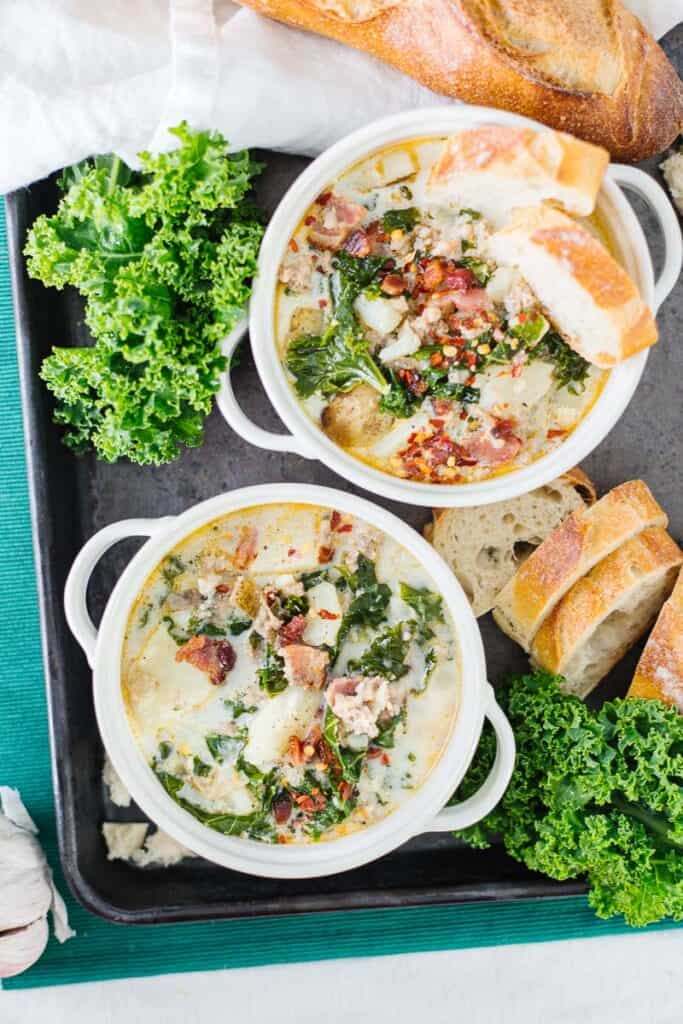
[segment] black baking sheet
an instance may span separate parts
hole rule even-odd
[[[90,672],[83,654],[66,627],[62,606],[63,587],[69,567],[82,544],[98,529],[121,518],[172,515],[205,498],[237,487],[269,481],[300,481],[356,490],[319,463],[253,448],[233,434],[216,411],[208,420],[204,444],[168,466],[156,468],[101,464],[92,457],[76,458],[60,443],[60,430],[51,423],[51,399],[38,377],[39,364],[54,344],[86,344],[80,300],[70,289],[58,294],[27,278],[21,254],[26,231],[37,215],[54,210],[57,194],[54,177],[8,198],[8,221],[41,614],[50,718],[59,843],[64,873],[76,897],[93,912],[123,923],[149,923],[349,909],[568,895],[584,891],[582,883],[556,883],[527,871],[497,847],[485,852],[471,851],[447,834],[422,835],[373,864],[329,878],[281,881],[249,877],[195,858],[165,869],[139,868],[120,861],[108,862],[100,829],[103,821],[144,820],[137,808],[117,809],[108,800],[101,782],[103,751],[94,716]],[[601,492],[628,478],[644,477],[671,517],[671,532],[679,541],[683,533],[683,507],[680,481],[683,287],[680,281],[659,316],[661,343],[653,350],[636,397],[615,430],[583,465]],[[234,373],[236,389],[246,412],[266,428],[280,430],[249,355]],[[103,558],[91,582],[90,607],[97,622],[114,583],[139,542],[122,542]],[[488,616],[481,621],[491,681],[526,667],[523,653],[496,629]],[[260,187],[260,199],[270,210],[307,161],[266,152],[267,169]],[[598,699],[625,692],[638,652],[634,650],[599,688]],[[428,511],[374,498],[420,529],[428,517]],[[641,204],[635,203],[658,263],[661,254],[659,229]],[[656,160],[642,165],[657,177]]]

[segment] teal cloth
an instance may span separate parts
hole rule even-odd
[[[4,212],[0,206],[0,408],[2,412],[0,527],[4,548],[0,568],[0,782],[18,788],[40,831],[40,836],[69,909],[70,921],[78,936],[61,946],[52,938],[42,959],[27,972],[3,984],[9,989],[185,971],[251,966],[354,956],[366,956],[612,935],[629,931],[621,920],[598,921],[583,897],[515,902],[333,913],[283,918],[144,927],[115,925],[91,915],[70,897],[59,871],[33,557]],[[666,922],[660,928],[676,927]]]

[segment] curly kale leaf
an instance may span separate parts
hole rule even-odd
[[[411,639],[411,632],[406,623],[399,623],[395,626],[387,628],[376,636],[370,645],[358,659],[349,662],[348,669],[352,672],[359,672],[363,675],[370,676],[380,676],[391,681],[397,680],[409,672],[410,668],[406,661]]]
[[[157,156],[142,155],[143,174],[134,173],[115,157],[99,157],[63,172],[61,183],[65,193],[54,216],[38,218],[29,233],[25,250],[30,274],[52,287],[74,286],[85,298],[85,321],[96,343],[85,349],[54,348],[40,373],[57,400],[55,420],[66,427],[65,442],[78,453],[94,448],[99,457],[111,462],[125,457],[141,464],[158,464],[176,459],[181,447],[201,444],[203,425],[226,364],[218,345],[244,312],[263,228],[246,199],[253,176],[261,169],[245,153],[228,154],[226,141],[217,133],[192,132],[184,124],[173,130],[181,142],[178,150]]]
[[[371,281],[385,261],[383,257],[355,258],[342,251],[336,258],[336,279],[334,317],[322,336],[306,335],[293,339],[289,344],[286,360],[287,368],[294,378],[295,387],[300,397],[306,398],[317,392],[326,397],[349,390],[363,382],[383,394],[389,390],[389,385],[371,353],[354,311],[354,302]]]
[[[638,699],[616,700],[605,704],[600,711],[592,711],[576,698],[561,695],[556,677],[542,671],[512,680],[501,696],[516,735],[518,754],[513,780],[499,805],[484,821],[460,834],[473,846],[484,847],[499,833],[508,852],[529,867],[559,880],[586,876],[590,887],[589,900],[601,918],[621,914],[632,926],[641,926],[668,916],[683,920],[683,715],[657,701]],[[495,744],[491,731],[485,731],[474,763],[455,797],[460,800],[475,791],[486,776],[494,758]]]

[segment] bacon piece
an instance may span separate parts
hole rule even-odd
[[[295,766],[301,766],[306,760],[304,753],[304,745],[297,735],[291,735],[288,742],[287,755],[290,763]]]
[[[246,569],[256,556],[257,529],[252,526],[243,526],[241,530],[240,538],[233,559],[233,561],[237,569]]]
[[[439,292],[432,296],[432,300],[439,308],[444,309],[454,306],[459,310],[465,312],[477,312],[486,310],[491,306],[491,300],[485,288],[474,288],[467,291],[456,289],[450,289]]]
[[[343,248],[351,255],[355,257],[362,258],[367,257],[371,251],[371,242],[366,231],[359,229],[352,232],[344,243]]]
[[[513,433],[513,422],[506,420],[500,420],[489,430],[481,430],[474,434],[468,441],[466,445],[466,452],[477,464],[494,467],[508,462],[516,456],[522,446],[522,440]]]
[[[300,642],[307,625],[306,616],[299,614],[293,617],[289,622],[281,626],[278,632],[278,639],[280,647]]]
[[[229,671],[234,667],[236,660],[236,654],[230,642],[226,640],[201,635],[192,637],[180,647],[175,656],[176,662],[187,662],[196,668],[208,674],[210,682],[214,685],[222,685]]]
[[[432,292],[437,290],[443,282],[445,274],[443,265],[441,261],[437,259],[429,259],[422,270],[421,276],[418,282],[422,290]]]
[[[327,651],[301,643],[296,643],[281,647],[281,653],[284,660],[285,672],[288,682],[293,685],[310,687],[319,690],[324,686],[326,680],[329,655]]]
[[[407,288],[407,281],[401,274],[391,273],[386,275],[383,279],[380,287],[382,292],[393,297],[401,295]]]
[[[280,825],[284,824],[290,819],[292,808],[292,800],[290,795],[284,791],[275,797],[272,803],[272,808],[275,822]]]
[[[432,405],[435,413],[439,416],[447,416],[452,411],[453,405],[452,401],[448,399],[438,398],[432,398]]]
[[[472,271],[466,268],[449,268],[446,273],[444,279],[445,288],[460,291],[468,291],[478,288],[478,281]]]
[[[342,246],[353,230],[358,227],[367,214],[366,208],[349,200],[343,196],[332,193],[321,214],[309,231],[308,239],[311,244],[319,248],[336,251]]]

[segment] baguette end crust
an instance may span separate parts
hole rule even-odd
[[[668,147],[683,128],[683,85],[660,47],[635,17],[617,0],[605,0],[597,5],[591,0],[317,0],[239,0],[245,6],[302,29],[313,31],[366,51],[396,67],[434,91],[477,104],[495,106],[539,120],[550,126],[604,146],[618,160],[639,161]]]
[[[662,527],[652,527],[631,538],[599,563],[573,585],[545,620],[536,635],[531,650],[533,663],[567,678],[563,690],[585,697],[645,632],[671,591],[677,573],[683,560],[683,553]]]
[[[683,714],[683,572],[681,572],[670,597],[664,605],[640,658],[627,696],[658,700],[674,706]]]
[[[635,480],[618,485],[590,508],[575,510],[555,529],[524,563],[498,596],[494,617],[499,626],[526,651],[546,618],[571,587],[597,564],[624,543],[644,530],[654,526],[666,528],[669,520],[643,481]]]

